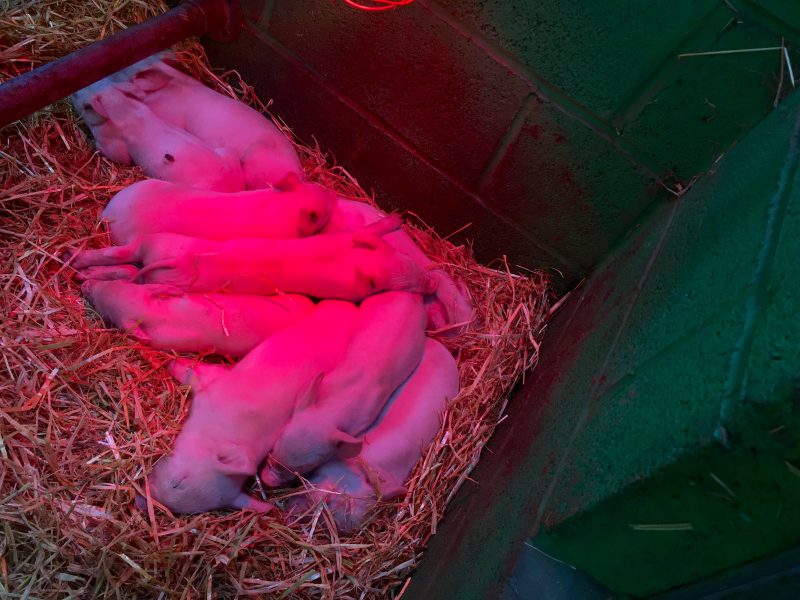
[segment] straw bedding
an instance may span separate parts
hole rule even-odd
[[[224,512],[176,518],[162,512],[140,513],[131,505],[135,491],[143,491],[147,469],[170,447],[189,405],[188,391],[171,380],[164,367],[172,355],[144,347],[120,332],[107,329],[82,299],[60,255],[68,248],[107,245],[107,236],[96,223],[100,211],[114,193],[144,175],[136,168],[122,168],[97,155],[65,100],[0,132],[0,347],[0,596],[7,598],[227,598],[242,596],[273,598],[382,598],[399,596],[430,535],[434,534],[448,502],[477,462],[480,450],[503,413],[506,395],[535,362],[548,306],[547,278],[543,274],[513,275],[502,265],[496,270],[475,264],[469,248],[453,246],[416,220],[407,230],[436,262],[467,283],[478,308],[480,323],[470,332],[447,343],[459,359],[463,391],[447,411],[442,432],[412,475],[407,498],[379,508],[363,529],[352,537],[340,538],[326,509],[318,508],[310,522],[297,523],[279,511],[266,515]],[[46,0],[17,3],[0,13],[0,66],[3,80],[166,9],[158,2],[103,0],[80,2]],[[218,90],[265,109],[237,73],[212,74],[198,43],[189,41],[178,49],[186,70]],[[349,197],[372,201],[352,177],[316,147],[297,147],[310,177]],[[273,496],[277,501],[298,490],[286,489]]]

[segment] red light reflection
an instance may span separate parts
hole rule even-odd
[[[356,0],[344,0],[345,3],[360,10],[371,11],[381,11],[396,8],[400,6],[411,4],[414,0],[365,0],[365,3],[354,1]]]

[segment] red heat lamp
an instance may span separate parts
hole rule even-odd
[[[364,0],[360,2],[355,0],[344,0],[345,3],[355,8],[366,11],[380,11],[387,10],[410,4],[415,0]]]

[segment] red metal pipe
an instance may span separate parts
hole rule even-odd
[[[236,38],[241,24],[241,15],[238,0],[187,0],[168,12],[126,29],[114,35],[10,80],[0,85],[0,128],[5,126],[140,60],[191,36],[207,35],[221,41],[230,41]]]

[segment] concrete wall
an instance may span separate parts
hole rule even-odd
[[[540,525],[549,532],[536,539],[540,547],[581,565],[614,590],[640,595],[666,589],[800,543],[800,517],[786,508],[800,503],[800,326],[796,317],[800,304],[800,95],[794,93],[779,110],[744,139],[721,163],[661,217],[643,245],[630,255],[620,255],[609,267],[615,280],[606,313],[584,346],[584,353],[602,347],[602,361],[590,354],[576,360],[574,369],[596,368],[592,386],[586,377],[559,386],[580,407],[580,427],[575,427],[561,410],[557,426],[547,436],[568,435],[572,442],[559,459],[563,471],[541,511]],[[651,531],[647,524],[681,525],[674,531]]]
[[[613,3],[584,0],[419,0],[410,6],[380,14],[356,12],[339,0],[249,1],[247,28],[236,45],[208,45],[212,62],[239,70],[306,141],[315,138],[389,207],[414,210],[445,235],[471,222],[467,234],[484,262],[506,253],[514,264],[560,269],[565,287],[591,272],[551,326],[540,367],[509,407],[509,414],[473,477],[457,496],[408,592],[408,598],[483,598],[498,593],[525,538],[576,565],[616,591],[639,595],[660,591],[784,548],[800,538],[800,522],[790,507],[800,500],[797,408],[800,365],[797,342],[800,184],[797,180],[799,95],[794,93],[772,112],[773,104],[791,91],[777,51],[678,58],[678,54],[800,44],[800,11],[792,0],[623,0]],[[702,175],[688,194],[679,193]]]
[[[800,287],[800,92],[793,93],[685,195],[664,206],[626,240],[573,296],[550,326],[539,366],[510,406],[508,420],[498,429],[473,476],[457,496],[410,589],[412,598],[444,598],[434,590],[447,589],[448,597],[483,598],[507,575],[514,545],[533,532],[530,544],[589,573],[611,590],[642,598],[800,544],[800,516],[791,508],[800,504]]]
[[[398,10],[370,14],[347,7],[341,0],[246,0],[248,24],[237,44],[208,46],[212,62],[238,69],[261,93],[274,99],[274,108],[306,141],[314,137],[365,184],[376,191],[384,205],[414,210],[445,234],[472,224],[460,238],[477,239],[476,254],[485,261],[507,253],[512,263],[530,267],[556,267],[565,277],[563,288],[587,273],[654,201],[666,202],[669,192],[705,170],[772,107],[780,68],[779,52],[677,59],[678,53],[780,45],[781,35],[800,40],[797,29],[780,20],[795,14],[767,14],[751,2],[627,0],[613,4],[586,1],[422,0]]]

